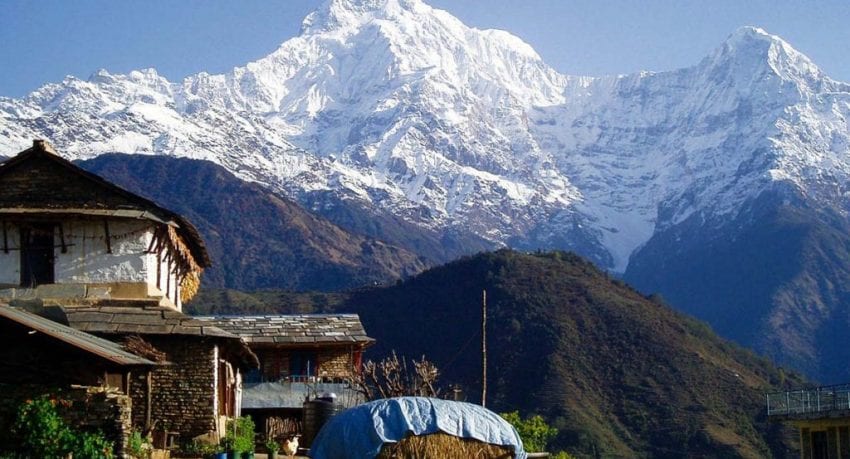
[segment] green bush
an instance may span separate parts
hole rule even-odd
[[[271,439],[266,440],[265,445],[266,448],[269,452],[274,453],[278,452],[280,449],[280,445],[275,439],[271,438]]]
[[[18,409],[16,419],[12,429],[13,433],[17,435],[22,449],[37,457],[61,457],[69,451],[73,435],[66,423],[59,415],[56,409],[57,399],[46,396],[41,397],[23,402]]]
[[[228,421],[227,426],[227,433],[225,437],[225,441],[229,441],[234,451],[243,452],[253,452],[255,448],[255,425],[251,417],[245,416]]]
[[[541,416],[535,415],[526,419],[521,418],[518,411],[503,413],[500,415],[507,421],[514,426],[523,442],[524,450],[531,452],[540,452],[545,451],[547,445],[551,439],[557,435],[557,429],[549,426]]]
[[[32,457],[62,457],[71,452],[76,459],[109,459],[113,457],[113,445],[100,433],[78,432],[70,428],[60,416],[57,409],[57,405],[63,405],[68,406],[68,402],[56,396],[45,395],[34,399],[25,401],[19,406],[12,430],[18,439],[20,448]]]
[[[71,451],[75,459],[101,459],[113,457],[113,444],[104,438],[103,434],[97,433],[90,433],[84,432],[73,436]]]
[[[129,438],[127,451],[133,458],[140,459],[146,459],[150,457],[152,450],[152,446],[145,437],[143,437],[139,431],[133,430]]]
[[[226,451],[225,446],[214,445],[196,440],[192,440],[183,444],[180,449],[181,457],[206,457],[213,454]]]

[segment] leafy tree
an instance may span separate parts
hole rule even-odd
[[[556,428],[549,426],[541,416],[537,415],[532,416],[526,419],[522,419],[517,410],[512,412],[504,413],[500,414],[504,419],[514,426],[519,434],[525,449],[531,452],[545,451],[546,447],[550,440],[556,436],[558,431]]]

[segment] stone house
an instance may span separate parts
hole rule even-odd
[[[360,393],[352,388],[351,381],[361,366],[363,351],[375,341],[368,336],[357,314],[301,314],[297,315],[216,316],[195,318],[201,321],[242,337],[259,358],[260,368],[244,376],[242,411],[250,415],[266,434],[273,437],[301,429],[298,425],[302,421],[305,401],[327,394],[334,394],[339,408],[347,408],[365,401]]]
[[[103,337],[155,365],[142,372],[120,372],[121,378],[106,371],[104,379],[86,382],[119,386],[132,400],[132,424],[138,430],[153,428],[181,441],[202,434],[223,432],[223,419],[239,414],[241,375],[259,365],[256,357],[239,336],[182,314],[182,305],[198,291],[202,270],[211,263],[198,231],[186,219],[143,198],[118,187],[58,156],[48,143],[36,140],[31,148],[0,164],[0,304],[18,311],[25,310],[74,329],[85,341]]]

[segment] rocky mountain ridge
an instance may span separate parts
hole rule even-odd
[[[850,174],[850,85],[830,79],[812,62],[780,38],[754,27],[740,28],[708,56],[692,67],[673,71],[594,78],[565,75],[550,68],[528,45],[505,31],[471,29],[447,13],[417,0],[330,0],[304,20],[302,32],[265,57],[221,75],[199,74],[171,83],[151,69],[116,76],[102,69],[86,81],[73,78],[47,85],[21,99],[0,98],[0,154],[11,154],[28,146],[33,137],[47,138],[71,159],[89,159],[109,151],[208,159],[246,180],[259,183],[344,227],[432,259],[445,260],[453,255],[505,244],[519,249],[556,248],[577,251],[605,269],[624,274],[646,290],[678,284],[668,279],[650,281],[646,274],[675,256],[697,266],[705,260],[683,256],[701,235],[719,233],[731,241],[745,233],[754,206],[766,192],[773,206],[792,205],[847,221]],[[808,320],[813,306],[803,296],[781,300],[770,291],[741,306],[757,311],[755,329],[784,334],[792,344],[832,323],[830,317],[847,318],[850,305],[838,294],[816,321]],[[688,310],[688,302],[703,301],[701,317],[711,316],[721,300],[677,291],[675,305]],[[825,288],[839,280],[812,264],[797,275]],[[769,311],[781,306],[806,320],[771,320]],[[797,348],[789,344],[777,350],[778,358],[790,362]],[[770,249],[780,254],[788,249],[780,238]],[[764,346],[759,339],[741,338],[744,344]],[[434,255],[437,243],[452,247]],[[718,288],[736,292],[733,281]],[[829,332],[819,342],[834,342]],[[807,347],[816,356],[819,344]]]
[[[20,149],[33,137],[47,137],[72,159],[89,158],[105,152],[162,154],[212,160],[242,177],[284,192],[312,208],[314,195],[327,190],[428,228],[477,234],[495,244],[574,248],[608,269],[624,272],[630,256],[658,230],[696,213],[732,214],[746,201],[777,182],[789,182],[819,199],[843,203],[849,164],[847,152],[850,86],[829,79],[808,59],[779,38],[755,28],[742,28],[697,66],[677,71],[597,78],[565,76],[547,66],[527,44],[505,32],[468,28],[456,19],[417,0],[334,0],[305,19],[301,35],[287,41],[270,55],[224,75],[197,74],[172,84],[151,69],[118,76],[101,69],[87,81],[71,78],[45,86],[22,99],[0,99],[0,146],[5,152]]]

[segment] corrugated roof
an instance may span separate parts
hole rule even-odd
[[[118,344],[92,335],[26,311],[0,304],[0,317],[7,319],[41,333],[69,344],[80,349],[120,365],[157,365],[157,363],[128,352],[122,349]]]
[[[303,314],[296,315],[223,316],[195,317],[197,320],[214,325],[226,331],[240,336],[248,342],[254,344],[334,344],[357,343],[367,344],[375,341],[368,336],[357,314]]]

